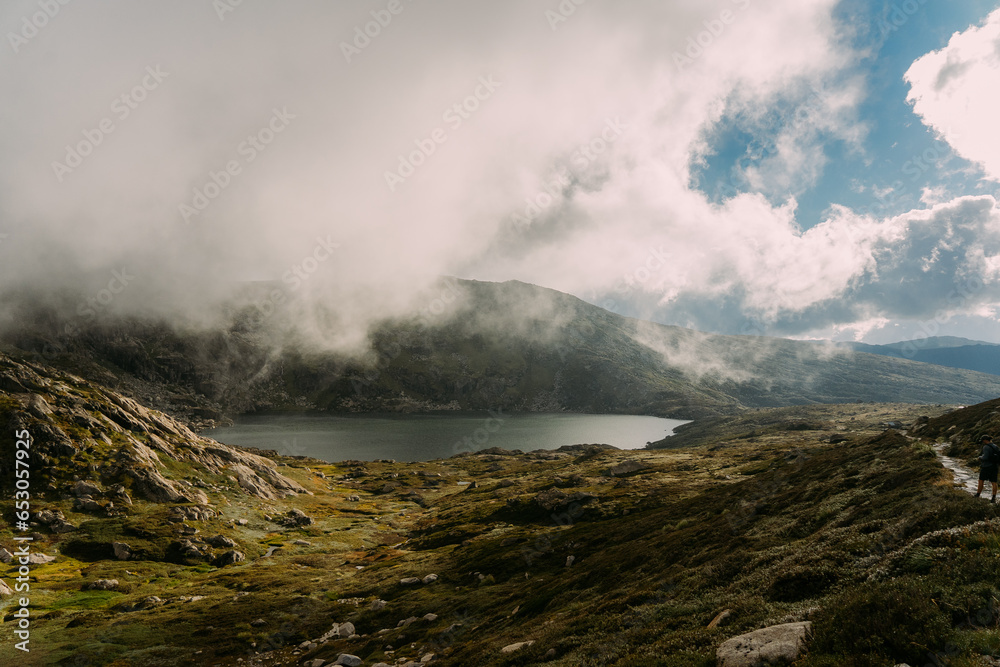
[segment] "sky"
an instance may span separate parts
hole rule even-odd
[[[712,332],[884,343],[946,334],[1000,343],[1000,130],[1000,1],[698,0],[672,2],[572,0],[381,0],[352,2],[229,0],[163,2],[7,0],[0,9],[0,288],[33,290],[40,299],[62,297],[80,318],[102,310],[149,313],[191,322],[205,317],[247,281],[274,281],[295,300],[324,302],[354,326],[416,307],[440,275],[491,281],[519,280],[563,291],[618,313]]]

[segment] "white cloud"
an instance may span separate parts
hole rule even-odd
[[[905,80],[912,86],[907,98],[925,124],[931,127],[963,157],[981,165],[989,178],[1000,181],[1000,134],[997,130],[997,111],[1000,105],[1000,11],[996,9],[983,24],[953,35],[944,49],[929,53],[916,60],[905,74]]]

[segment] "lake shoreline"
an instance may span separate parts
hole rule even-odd
[[[304,456],[324,461],[392,459],[397,460],[424,461],[448,458],[463,452],[476,453],[493,448],[509,451],[551,451],[567,445],[606,444],[621,450],[644,450],[648,445],[671,435],[676,428],[687,422],[646,415],[614,415],[560,412],[548,413],[504,413],[500,411],[449,411],[433,413],[398,413],[394,412],[335,414],[314,411],[300,412],[270,411],[237,417],[233,425],[203,430],[200,434],[230,445],[274,452],[284,456]]]

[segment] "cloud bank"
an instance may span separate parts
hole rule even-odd
[[[9,2],[0,11],[0,25],[9,31],[0,82],[10,99],[0,111],[0,285],[76,291],[72,304],[101,298],[117,270],[135,277],[105,307],[201,320],[247,281],[272,281],[298,302],[321,302],[339,328],[362,330],[372,318],[418,307],[436,276],[533,282],[664,322],[737,333],[746,321],[761,321],[770,332],[804,334],[826,327],[866,326],[881,318],[978,312],[995,297],[997,209],[990,197],[963,197],[888,220],[836,208],[832,217],[806,229],[795,219],[796,195],[812,185],[826,166],[821,146],[831,135],[862,151],[867,129],[855,112],[866,92],[832,0],[641,3],[489,2],[242,3],[221,12],[211,4],[139,4],[117,0],[96,5],[66,4],[28,39],[36,2]],[[998,24],[995,14],[986,25],[956,36],[945,50],[918,60],[908,75],[916,112],[936,129],[957,118],[971,140],[938,129],[957,151],[998,174],[1000,162],[978,109],[977,89],[997,62],[985,49]],[[692,173],[711,150],[710,133],[724,118],[737,116],[774,134],[766,158],[743,171],[758,192],[714,201],[692,185]],[[956,304],[948,294],[974,278],[983,284]]]

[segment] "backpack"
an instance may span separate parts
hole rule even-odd
[[[997,466],[1000,462],[1000,450],[995,443],[989,443],[983,447],[982,453],[979,458],[982,466]]]

